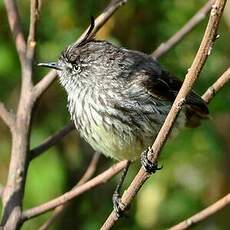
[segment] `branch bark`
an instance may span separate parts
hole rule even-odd
[[[58,206],[62,205],[67,202],[79,195],[97,186],[107,182],[110,179],[124,168],[127,163],[127,161],[125,160],[118,163],[117,163],[107,170],[82,185],[78,186],[74,189],[64,194],[59,197],[54,199],[34,208],[29,209],[24,211],[22,215],[22,222],[35,217],[52,209],[53,209]]]
[[[6,108],[4,103],[2,102],[0,102],[0,117],[6,125],[10,128],[11,132],[13,131],[15,124],[15,115],[7,110],[7,108]]]
[[[204,19],[211,9],[214,0],[209,0],[190,20],[177,32],[165,42],[161,43],[159,47],[151,54],[151,56],[157,59],[166,53],[179,42],[187,35]]]
[[[51,147],[56,144],[69,133],[74,129],[74,123],[72,122],[70,122],[60,130],[56,132],[56,133],[49,137],[42,143],[38,146],[34,148],[30,151],[30,160],[31,160],[38,156],[42,153],[47,150]]]
[[[82,177],[78,182],[73,188],[72,190],[83,184],[89,180],[92,177],[96,170],[100,155],[99,153],[95,152],[91,161],[83,176]],[[68,206],[69,202],[66,203],[60,206],[57,206],[54,210],[51,217],[38,229],[40,230],[47,230],[50,226],[63,212]]]
[[[185,79],[181,88],[162,127],[159,132],[152,146],[148,152],[148,158],[152,163],[156,163],[159,156],[160,152],[164,145],[171,130],[177,116],[181,109],[187,95],[192,88],[195,81],[199,75],[206,60],[209,54],[214,42],[216,38],[217,30],[223,10],[226,4],[226,0],[217,0],[213,6],[211,12],[208,24],[204,35],[198,51],[192,64],[185,77]],[[124,210],[129,206],[138,191],[150,175],[141,166],[141,168],[132,182],[128,188],[122,196],[121,200],[122,204]],[[103,225],[101,229],[106,230],[111,229],[118,219],[118,218],[114,210],[107,219]]]
[[[24,70],[24,72],[22,76],[22,78],[25,78],[24,81],[32,89],[32,82],[33,66],[33,62],[35,53],[35,49],[36,43],[35,38],[37,26],[37,22],[39,18],[39,8],[40,10],[39,4],[39,0],[31,0],[30,11],[30,21],[29,32],[27,40],[26,53],[26,61],[25,65],[22,66]]]
[[[21,65],[24,65],[25,63],[26,44],[24,36],[22,30],[20,22],[20,19],[17,6],[14,0],[4,0],[6,10],[8,18],[8,20],[11,32],[13,36],[18,54],[20,61]]]
[[[213,204],[199,212],[185,220],[170,228],[170,230],[179,230],[186,229],[200,222],[214,214],[224,208],[230,204],[230,193],[225,196]],[[203,94],[202,98],[208,103],[210,102],[218,91],[222,89],[222,87],[230,81],[230,68],[228,68],[217,80],[211,87],[209,87],[207,91]]]
[[[17,7],[16,2],[12,0],[5,0],[5,4],[11,31],[15,39],[15,42],[19,58],[21,63],[22,75],[21,92],[17,111],[15,120],[14,129],[12,133],[12,143],[11,156],[7,181],[5,188],[2,195],[3,205],[3,213],[1,222],[1,226],[5,229],[19,229],[20,224],[25,183],[26,175],[29,161],[27,155],[29,147],[29,142],[32,110],[35,101],[31,92],[33,88],[32,79],[32,64],[34,56],[34,47],[30,46],[30,42],[26,45],[20,24],[20,20]],[[34,13],[37,11],[37,7],[36,0],[31,0],[31,23],[28,42],[32,38],[34,41],[36,20]]]
[[[212,86],[207,89],[207,91],[203,94],[202,99],[208,103],[209,103],[218,91],[228,83],[226,82],[230,81],[230,68],[228,68],[218,79]]]
[[[228,194],[213,204],[189,218],[174,226],[169,229],[172,230],[180,230],[187,229],[192,226],[200,222],[210,216],[214,214],[224,208],[228,205],[230,204],[230,193]]]

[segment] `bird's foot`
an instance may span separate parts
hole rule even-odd
[[[149,160],[147,154],[149,150],[148,149],[146,150],[143,152],[142,151],[141,158],[141,163],[147,173],[152,174],[153,174],[157,171],[163,168],[163,166],[158,166],[158,163],[157,162],[153,163]]]
[[[125,216],[125,214],[124,214],[126,210],[126,209],[125,205],[121,202],[121,198],[118,192],[116,191],[115,191],[112,198],[113,203],[113,207],[117,217],[118,218]]]

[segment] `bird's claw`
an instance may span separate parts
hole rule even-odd
[[[158,165],[157,161],[156,163],[152,163],[148,158],[147,154],[149,150],[145,150],[141,155],[141,163],[147,173],[152,174],[153,174],[157,171],[163,168],[163,166],[158,166]]]
[[[119,218],[123,216],[124,216],[125,209],[125,205],[121,202],[121,198],[118,192],[115,191],[112,198],[114,211],[115,211],[117,218]]]

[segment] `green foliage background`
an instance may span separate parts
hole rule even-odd
[[[230,159],[230,89],[229,84],[217,95],[210,105],[211,118],[203,123],[201,127],[192,130],[188,129],[181,131],[179,135],[168,143],[164,149],[160,161],[164,168],[150,179],[139,193],[131,209],[129,217],[121,220],[115,229],[146,229],[164,229],[191,215],[212,203],[225,194],[230,190],[230,175],[229,171]],[[98,34],[98,39],[106,39],[125,47],[150,53],[162,42],[168,38],[180,28],[205,2],[204,0],[163,0],[131,0],[120,9]],[[24,208],[32,207],[55,197],[69,190],[82,175],[92,155],[92,151],[87,144],[83,142],[75,131],[54,147],[32,162],[29,168],[25,193]],[[36,62],[52,60],[56,60],[63,48],[78,38],[87,26],[91,15],[98,16],[109,1],[87,0],[83,1],[77,0],[44,0],[40,17],[37,40],[37,49]],[[87,193],[75,199],[66,211],[50,229],[98,229],[112,209],[111,197],[116,183],[116,178],[112,181]],[[19,95],[20,81],[20,67],[14,44],[9,29],[3,1],[0,2],[0,97],[11,109],[15,111]],[[68,122],[70,118],[66,108],[66,96],[63,90],[55,82],[44,95],[37,105],[34,114],[31,141],[31,148],[37,145],[48,136]],[[219,29],[220,36],[195,87],[201,95],[229,65],[230,51],[229,41],[230,37],[230,18],[226,15],[230,12],[228,6]],[[159,60],[163,66],[178,76],[183,78],[194,57],[200,43],[207,20],[205,20],[178,45]],[[10,153],[10,133],[1,121],[0,126],[0,182],[4,185],[6,179]],[[229,210],[228,207],[193,229],[230,229]],[[28,34],[29,12],[29,1],[18,1],[24,33]],[[36,229],[51,215],[48,213],[25,223],[22,230]],[[100,172],[114,162],[101,156],[97,172]],[[34,62],[35,82],[39,81],[47,71],[37,67]],[[138,161],[130,171],[127,180],[127,186],[138,169]]]

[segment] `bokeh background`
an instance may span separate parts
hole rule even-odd
[[[230,86],[228,85],[217,94],[209,106],[211,115],[210,120],[204,121],[201,127],[194,129],[185,129],[165,146],[159,163],[165,167],[150,179],[138,194],[136,199],[132,206],[129,217],[121,220],[115,229],[146,229],[164,229],[193,214],[212,203],[230,191]],[[97,35],[98,39],[106,39],[124,47],[150,53],[162,42],[168,38],[180,28],[206,1],[202,0],[165,0],[131,0],[114,15]],[[92,156],[93,150],[79,138],[78,132],[74,131],[66,137],[57,145],[33,161],[29,168],[25,192],[24,207],[27,208],[35,206],[67,191],[76,183],[83,173]],[[37,49],[36,62],[56,60],[64,47],[76,40],[88,25],[91,14],[96,17],[105,7],[109,1],[83,0],[44,0],[40,17],[37,40]],[[89,230],[98,229],[112,209],[111,197],[118,177],[113,180],[75,199],[66,211],[50,229],[76,229]],[[66,108],[66,96],[64,91],[55,81],[37,104],[34,114],[30,147],[34,147],[68,122],[70,118]],[[3,1],[0,2],[0,99],[7,103],[8,107],[15,111],[19,95],[20,79],[20,67],[14,44],[9,29]],[[196,91],[202,94],[229,65],[230,53],[230,8],[228,4],[219,29],[220,37],[216,43],[200,77],[195,86]],[[161,65],[182,79],[192,61],[200,43],[207,20],[206,18],[197,28],[167,54],[160,58]],[[10,134],[6,126],[0,120],[0,181],[3,186],[6,180],[10,154]],[[230,208],[225,208],[193,229],[229,229],[230,223]],[[29,0],[18,1],[24,33],[28,34],[29,12]],[[27,230],[36,229],[51,215],[48,213],[25,223],[22,229]],[[97,173],[112,165],[114,162],[101,156]],[[38,82],[48,70],[37,67],[35,62],[34,82]],[[126,181],[127,186],[139,168],[138,162],[132,166]]]

